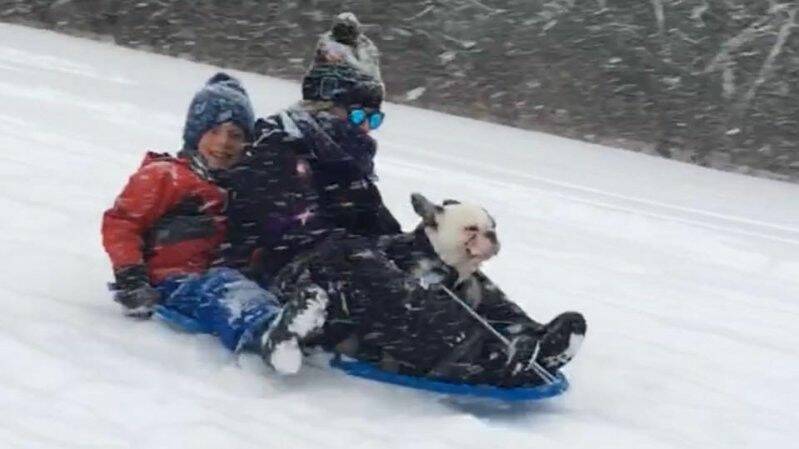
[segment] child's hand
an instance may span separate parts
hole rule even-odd
[[[131,290],[119,290],[114,295],[114,300],[125,307],[125,314],[133,317],[145,319],[150,318],[153,312],[153,308],[160,300],[160,293],[155,289],[149,285],[144,285]]]
[[[116,282],[114,286],[115,291],[114,296],[114,300],[126,307],[125,314],[129,316],[145,319],[151,317],[154,306],[160,301],[160,293],[149,284],[146,269],[143,265],[135,265],[117,269],[115,272]]]

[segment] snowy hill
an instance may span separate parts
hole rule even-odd
[[[295,379],[272,376],[256,356],[233,357],[211,337],[180,334],[155,321],[138,322],[124,318],[104,288],[112,274],[99,240],[100,218],[146,150],[174,151],[178,146],[185,110],[192,94],[217,68],[14,26],[0,25],[0,249],[0,292],[4,309],[0,317],[0,447],[19,448],[453,448],[789,448],[799,439],[799,336],[799,186],[717,172],[637,154],[400,106],[388,105],[386,126],[379,131],[378,171],[387,202],[407,227],[416,223],[408,201],[409,192],[419,191],[434,199],[453,197],[483,203],[497,219],[503,251],[485,270],[533,316],[543,321],[568,308],[584,312],[589,324],[587,339],[578,357],[567,369],[573,388],[564,396],[539,404],[525,414],[486,416],[467,414],[421,393],[367,382],[311,366]],[[263,116],[298,99],[297,84],[238,72],[251,93],[257,112]]]

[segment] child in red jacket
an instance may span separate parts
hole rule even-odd
[[[148,318],[157,304],[164,312],[190,320],[197,330],[217,334],[228,348],[237,349],[257,338],[281,309],[276,298],[237,271],[227,268],[210,268],[225,237],[227,193],[217,182],[218,175],[235,165],[252,137],[254,117],[247,93],[237,80],[221,72],[210,79],[194,97],[188,111],[184,133],[184,147],[175,158],[167,154],[148,153],[139,169],[133,174],[112,208],[104,213],[102,228],[103,244],[110,257],[116,279],[114,299],[124,306],[127,315]]]

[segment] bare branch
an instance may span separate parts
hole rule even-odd
[[[703,14],[708,10],[710,6],[707,2],[708,1],[704,1],[703,4],[696,6],[692,9],[691,15],[691,19],[697,20],[701,20],[702,14]]]
[[[411,21],[419,18],[427,14],[435,9],[435,5],[428,5],[425,9],[418,13],[412,16],[405,19],[407,21]]]
[[[576,0],[552,0],[542,5],[543,11],[538,14],[548,20],[553,20],[569,12],[576,4]]]
[[[722,89],[723,97],[728,100],[732,100],[737,94],[737,90],[734,71],[733,71],[731,66],[727,65],[722,72]]]
[[[707,73],[717,70],[719,67],[729,65],[731,52],[757,37],[757,35],[763,26],[772,20],[773,16],[765,16],[751,25],[740,33],[723,43],[719,52],[708,65],[704,72]]]
[[[746,111],[758,90],[766,81],[770,76],[774,70],[774,63],[781,53],[786,42],[789,38],[794,27],[797,26],[796,19],[799,8],[795,8],[788,13],[788,18],[782,26],[778,34],[777,39],[768,56],[765,60],[758,75],[747,92],[744,96],[739,107],[740,112]]]
[[[658,34],[662,37],[665,31],[665,17],[664,8],[663,4],[661,0],[650,0],[654,10],[654,14],[658,25]]]
[[[470,3],[484,10],[493,14],[496,14],[501,13],[506,11],[502,9],[492,8],[487,6],[477,0],[466,0],[466,2]]]

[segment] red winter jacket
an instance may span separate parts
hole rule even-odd
[[[105,212],[102,225],[103,244],[111,259],[114,269],[140,264],[146,265],[150,282],[156,284],[173,275],[205,272],[215,258],[226,229],[226,219],[223,213],[226,203],[227,195],[225,191],[193,170],[190,160],[154,153],[148,153],[137,172],[133,174],[112,208]]]

